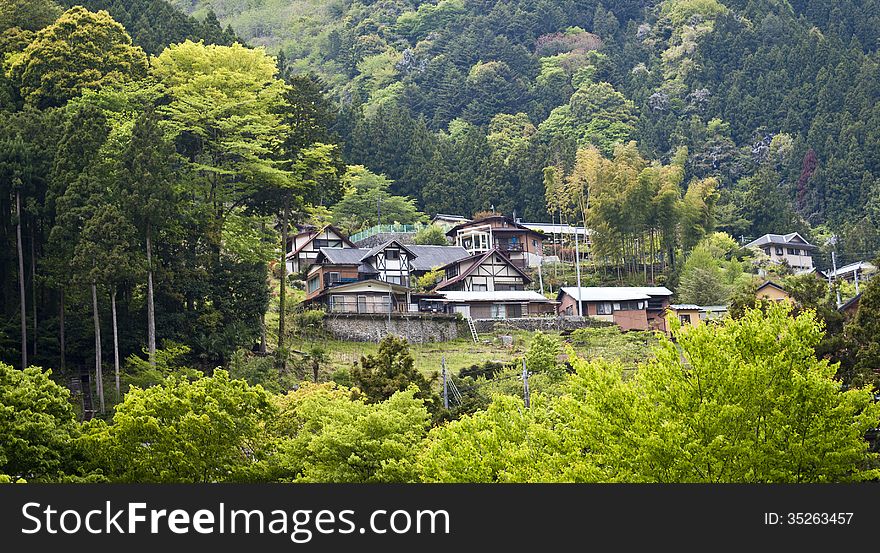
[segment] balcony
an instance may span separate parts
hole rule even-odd
[[[388,298],[376,299],[358,298],[331,298],[328,308],[328,313],[341,314],[377,314],[404,313],[408,312],[406,302],[389,303]]]
[[[524,248],[523,243],[518,242],[516,243],[508,243],[498,242],[497,245],[498,249],[504,252],[509,253],[514,253],[523,252]]]
[[[324,289],[332,288],[333,287],[357,282],[360,280],[357,278],[345,278],[337,277],[331,278],[330,274],[324,274]]]

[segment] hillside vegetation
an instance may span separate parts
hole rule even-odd
[[[282,52],[288,71],[317,73],[344,107],[339,126],[349,160],[391,177],[395,192],[415,197],[426,211],[470,213],[492,207],[532,219],[548,219],[542,168],[554,164],[570,170],[577,147],[593,143],[610,156],[614,143],[635,140],[646,159],[669,160],[682,145],[689,149],[686,180],[715,176],[720,180],[719,227],[737,237],[792,230],[845,236],[839,252],[847,258],[869,257],[877,247],[880,216],[880,120],[878,56],[880,9],[874,0],[792,1],[687,0],[643,1],[418,1],[172,0],[172,4],[199,17],[210,7],[249,42]]]

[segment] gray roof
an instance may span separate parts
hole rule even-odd
[[[336,248],[322,247],[319,252],[325,256],[329,263],[334,264],[341,264],[358,265],[368,250],[357,248]]]
[[[672,296],[674,293],[665,287],[580,287],[580,296],[578,295],[578,287],[562,287],[561,292],[567,294],[576,299],[579,297],[581,301],[620,301],[643,300],[661,296]]]
[[[531,302],[548,303],[551,301],[536,291],[441,291],[436,292],[450,302],[479,302],[483,301],[510,302]]]
[[[703,309],[701,306],[693,304],[672,304],[668,307],[673,310],[698,310],[698,311]]]
[[[369,250],[364,250],[366,253],[362,255],[361,260],[365,260],[374,256],[385,249],[393,244],[395,244],[400,248],[406,251],[412,252],[409,246],[402,244],[398,239],[392,239],[384,243],[376,246]]]
[[[414,271],[427,271],[437,268],[441,268],[456,261],[470,257],[470,253],[462,247],[458,246],[418,245],[407,246],[410,251],[416,256],[411,262]]]
[[[832,277],[836,277],[856,272],[856,271],[869,272],[875,272],[877,269],[872,263],[861,261],[860,262],[852,263],[838,268],[837,271],[829,271],[829,273]]]
[[[818,247],[805,240],[798,232],[781,235],[768,233],[747,244],[746,247],[756,247],[764,245],[796,245],[803,248],[810,249],[815,249]]]

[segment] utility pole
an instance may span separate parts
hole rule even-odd
[[[577,289],[577,312],[579,317],[583,316],[582,310],[581,293],[581,275],[579,259],[579,245],[577,228],[575,228],[574,238],[575,236],[575,257]]]
[[[381,200],[381,196],[377,194],[377,227],[381,226],[381,208],[380,204]]]
[[[837,278],[836,271],[837,273],[836,256],[836,252],[832,249],[832,262],[834,279],[836,282]],[[840,295],[839,288],[836,291],[836,304],[838,308],[842,305]]]
[[[523,358],[523,374],[522,372],[523,383],[524,405],[526,409],[530,409],[530,392],[528,379],[529,375],[526,364],[525,358]]]
[[[441,361],[442,367],[442,389],[443,403],[444,409],[449,409],[448,393],[447,372],[446,367],[445,356],[443,356]]]
[[[860,294],[859,287],[859,280],[858,276],[859,272],[859,267],[857,266],[854,272],[854,280],[856,295]]]
[[[543,282],[542,271],[543,257],[539,257],[538,260],[538,272],[540,291],[543,296],[544,293],[544,286]]]

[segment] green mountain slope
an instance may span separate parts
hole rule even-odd
[[[880,74],[877,49],[880,44],[880,7],[876,0],[787,1],[781,0],[550,1],[444,0],[320,1],[296,0],[170,0],[185,12],[201,15],[210,7],[244,39],[283,53],[288,71],[318,73],[344,106],[339,131],[348,138],[348,159],[390,175],[398,192],[413,195],[427,210],[471,212],[492,207],[532,218],[545,218],[543,166],[571,167],[576,149],[593,143],[609,156],[616,142],[635,140],[648,159],[668,160],[681,145],[688,148],[687,178],[718,176],[722,191],[718,221],[722,229],[745,236],[827,224],[835,234],[859,235],[851,249],[869,252],[878,242],[880,199]]]

